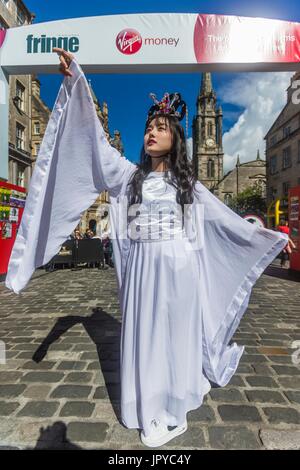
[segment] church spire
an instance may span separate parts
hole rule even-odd
[[[212,92],[212,86],[211,73],[202,73],[201,86],[200,95],[206,95]]]
[[[257,156],[256,160],[260,160],[260,153],[258,148],[257,152]]]

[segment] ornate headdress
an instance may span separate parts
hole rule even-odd
[[[158,101],[154,93],[150,93],[150,97],[153,99],[154,103],[150,108],[148,112],[148,119],[162,113],[172,115],[176,117],[181,121],[186,113],[186,103],[182,100],[181,96],[178,92],[170,94],[166,92],[163,97],[161,101]],[[180,112],[178,109],[180,106]]]
[[[149,108],[147,119],[148,120],[152,118],[159,114],[168,114],[177,117],[180,122],[186,115],[186,136],[188,136],[188,111],[186,103],[181,97],[181,94],[177,92],[170,94],[166,92],[163,97],[161,101],[159,101],[154,93],[150,93],[149,95],[155,103]]]

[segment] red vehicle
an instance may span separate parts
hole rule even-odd
[[[0,181],[0,280],[4,280],[7,270],[8,264],[17,233],[21,220],[24,209],[26,197],[26,189],[22,187],[8,183]]]
[[[295,247],[290,255],[290,269],[296,271],[300,271],[300,233],[299,235],[300,227],[300,213],[299,209],[300,197],[300,186],[296,186],[296,187],[289,189],[289,202],[288,211],[289,219],[290,237],[294,243]]]

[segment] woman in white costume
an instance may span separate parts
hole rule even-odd
[[[159,447],[187,430],[187,412],[200,406],[212,383],[225,387],[235,372],[244,348],[230,341],[249,302],[252,287],[264,270],[286,245],[287,235],[250,224],[228,208],[195,178],[187,156],[183,129],[179,122],[182,117],[167,101],[168,95],[147,118],[140,164],[136,165],[124,158],[108,142],[95,110],[86,79],[75,57],[61,49],[54,49],[60,56],[60,71],[65,75],[43,141],[32,178],[22,222],[10,261],[6,285],[17,293],[25,287],[35,269],[49,261],[77,224],[83,211],[91,205],[101,191],[106,190],[110,193],[110,218],[120,305],[122,316],[121,347],[121,416],[125,427],[141,429],[141,442],[150,447]]]

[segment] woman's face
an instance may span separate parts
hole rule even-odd
[[[152,157],[159,157],[165,154],[171,150],[172,142],[172,137],[168,121],[161,117],[159,119],[155,118],[149,123],[144,136],[144,148],[146,153]]]

